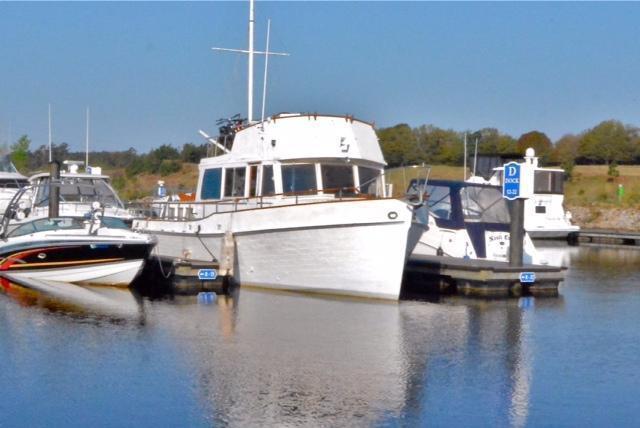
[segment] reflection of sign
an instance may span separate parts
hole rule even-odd
[[[523,272],[521,273],[520,274],[520,282],[523,283],[534,283],[536,279],[535,272]]]
[[[521,174],[520,164],[513,162],[504,165],[503,184],[503,197],[510,200],[515,200],[520,196]]]
[[[217,277],[217,271],[214,269],[200,269],[198,272],[198,279],[204,281],[211,280],[215,280]]]

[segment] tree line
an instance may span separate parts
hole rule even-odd
[[[90,152],[90,166],[99,166],[106,169],[124,169],[127,176],[132,177],[142,173],[157,174],[165,176],[180,170],[183,163],[197,163],[203,157],[207,156],[207,144],[198,145],[191,143],[186,143],[179,149],[167,144],[151,150],[147,153],[139,153],[133,148],[121,151],[104,151]],[[27,135],[23,135],[10,147],[12,160],[17,169],[24,174],[48,170],[49,166],[49,145],[42,145],[34,149],[30,149],[31,141]],[[52,143],[52,159],[59,161],[70,160],[85,161],[85,152],[70,151],[68,143]]]
[[[464,149],[464,140],[466,135],[468,153],[472,154],[477,142],[478,154],[515,154],[524,155],[526,148],[533,147],[544,165],[560,165],[569,171],[575,164],[623,164],[640,163],[640,128],[615,120],[608,120],[578,134],[567,134],[553,143],[545,133],[535,130],[523,134],[517,139],[494,128],[485,128],[475,131],[457,131],[450,129],[443,129],[433,125],[424,125],[414,128],[406,124],[401,124],[377,130],[384,156],[390,166],[397,166],[421,163],[459,165],[463,165]]]
[[[560,165],[569,171],[574,164],[609,164],[640,163],[640,128],[614,120],[608,120],[577,134],[568,134],[553,143],[545,133],[535,130],[522,134],[518,139],[494,128],[485,128],[475,131],[460,131],[440,128],[434,125],[423,125],[413,128],[405,123],[377,130],[385,160],[391,167],[421,163],[463,165],[465,135],[467,142],[468,153],[472,154],[477,143],[479,154],[523,154],[527,147],[533,147],[544,165]],[[166,143],[146,153],[139,153],[133,148],[121,151],[102,151],[90,153],[90,164],[108,169],[123,168],[129,178],[142,173],[157,174],[165,176],[180,170],[183,163],[196,163],[207,154],[207,144],[186,143],[179,149]],[[24,135],[11,146],[11,157],[18,170],[25,174],[48,169],[49,149],[46,144],[32,149],[29,137]],[[84,160],[86,153],[70,151],[68,143],[52,144],[52,157],[57,160]]]

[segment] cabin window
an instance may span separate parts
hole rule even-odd
[[[324,192],[332,193],[336,193],[340,191],[346,191],[353,192],[354,185],[353,168],[351,165],[321,165],[321,169],[323,189]]]
[[[257,172],[258,166],[256,165],[251,165],[249,168],[249,197],[253,197],[257,195]]]
[[[294,165],[282,165],[281,169],[282,173],[283,189],[283,193],[291,193],[315,191],[317,190],[317,185],[315,171],[315,165],[311,164],[296,164]]]
[[[358,166],[359,182],[359,186],[360,192],[373,195],[377,194],[377,179],[380,175],[380,170],[371,168],[364,167]]]
[[[275,194],[275,183],[273,173],[273,165],[263,165],[262,168],[262,193],[261,191],[262,196],[267,196]]]
[[[462,209],[465,221],[473,222],[494,223],[510,223],[510,218],[506,202],[500,189],[496,187],[474,186],[468,186],[460,189],[460,196],[462,205]]]
[[[534,172],[534,193],[541,194],[563,194],[564,174],[562,171],[550,171],[538,170]]]
[[[225,169],[225,188],[224,197],[244,197],[245,180],[246,170],[245,166],[238,168],[229,168]]]
[[[116,207],[122,208],[123,204],[117,197],[114,190],[111,187],[104,179],[97,179],[70,177],[62,177],[59,189],[60,200],[69,203],[89,203],[94,201],[98,201],[105,206]],[[48,203],[49,193],[49,177],[43,179],[37,184],[38,188],[36,202],[36,206],[42,206]]]
[[[10,188],[15,189],[19,188],[29,185],[28,180],[20,179],[3,179],[1,180],[0,181],[0,188]]]
[[[206,169],[203,178],[200,198],[203,200],[220,199],[221,193],[221,186],[222,168]]]
[[[452,209],[451,205],[450,188],[447,186],[427,186],[427,193],[429,196],[427,200],[428,204],[429,212],[436,218],[447,220],[451,219]]]

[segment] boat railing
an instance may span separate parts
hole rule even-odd
[[[183,201],[167,199],[161,201],[157,200],[145,203],[138,203],[130,207],[129,212],[139,218],[156,218],[164,220],[192,220],[223,212],[233,212],[254,209],[259,209],[283,205],[295,205],[308,204],[316,202],[325,202],[332,199],[336,201],[375,199],[375,195],[363,193],[356,187],[343,187],[318,190],[298,191],[248,197],[239,197],[219,200],[205,201]]]

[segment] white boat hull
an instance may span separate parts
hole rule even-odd
[[[222,261],[222,250],[226,230],[232,232],[235,244],[234,280],[244,285],[311,292],[393,299],[399,298],[412,214],[410,207],[400,201],[389,199],[385,200],[345,201],[279,206],[268,208],[215,214],[201,220],[182,222],[151,220],[134,221],[134,228],[156,235],[158,239],[157,252],[163,257],[201,261],[215,258]],[[199,225],[201,232],[197,235],[193,232]]]
[[[84,285],[102,285],[128,287],[142,269],[145,260],[140,259],[112,263],[94,264],[90,266],[77,266],[69,268],[61,268],[32,270],[21,272],[11,272],[11,277],[18,281],[22,279],[53,281]]]

